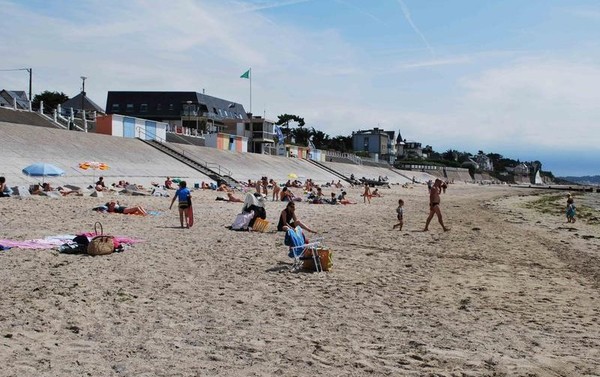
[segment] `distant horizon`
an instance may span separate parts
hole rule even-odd
[[[512,159],[542,161],[544,170],[559,176],[599,175],[600,106],[600,4],[586,0],[549,0],[541,2],[506,0],[501,2],[389,0],[370,2],[357,0],[184,0],[173,3],[141,1],[91,0],[83,2],[50,2],[39,0],[0,0],[0,14],[6,30],[27,30],[11,34],[9,43],[0,44],[0,80],[4,88],[28,91],[28,72],[13,69],[33,68],[33,94],[46,90],[62,92],[74,98],[81,90],[83,76],[88,97],[105,107],[107,91],[193,91],[243,104],[247,111],[274,119],[280,114],[295,114],[304,118],[307,125],[333,136],[348,135],[354,130],[378,127],[402,133],[403,137],[430,145],[437,151],[495,152]],[[239,77],[251,69],[248,79]]]

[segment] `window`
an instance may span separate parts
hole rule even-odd
[[[368,151],[369,147],[369,139],[368,137],[364,137],[364,150],[367,151]]]
[[[174,105],[173,104],[169,104],[169,111],[173,111],[174,109]]]
[[[140,112],[147,112],[148,110],[148,105],[146,104],[141,104],[140,107]]]
[[[134,110],[134,105],[132,104],[127,104],[126,109],[127,112],[133,112]]]
[[[112,104],[112,112],[119,112],[120,108],[120,105],[118,104]]]
[[[156,110],[159,111],[163,110],[162,109],[162,104],[158,103],[156,106]]]

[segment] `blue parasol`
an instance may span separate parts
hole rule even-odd
[[[61,176],[65,174],[63,170],[51,164],[39,162],[30,165],[22,169],[22,172],[26,175],[36,177],[57,176]]]

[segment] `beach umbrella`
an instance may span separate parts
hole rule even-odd
[[[86,162],[82,162],[79,164],[79,168],[83,170],[87,170],[90,169],[94,171],[93,176],[94,182],[95,184],[95,174],[96,170],[103,170],[101,171],[108,170],[110,167],[106,163],[94,161],[84,161]]]
[[[36,177],[42,177],[42,182],[44,182],[44,177],[49,176],[61,176],[65,174],[63,170],[53,165],[48,163],[39,162],[30,165],[22,169],[22,172],[26,175]]]

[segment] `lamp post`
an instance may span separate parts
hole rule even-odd
[[[85,80],[88,78],[84,76],[79,77],[82,79],[82,89],[81,93],[82,95],[81,104],[82,118],[83,120],[83,115],[85,100],[86,93],[85,90]]]
[[[28,71],[29,75],[29,99],[30,103],[33,99],[32,96],[32,68],[24,68],[24,70]]]

